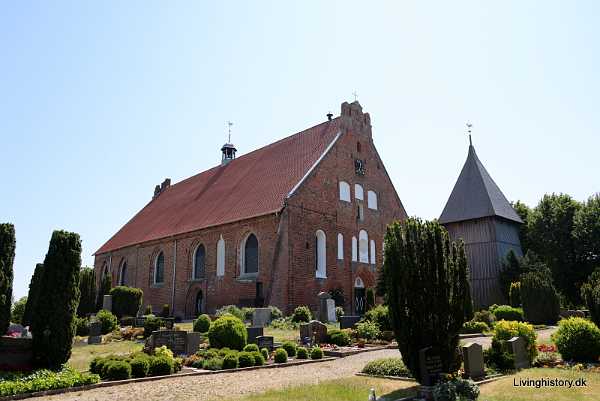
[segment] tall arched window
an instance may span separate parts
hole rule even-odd
[[[102,274],[103,276],[102,277],[109,274],[108,264],[105,262],[103,263]]]
[[[352,261],[354,262],[358,261],[357,255],[358,253],[358,251],[357,239],[354,235],[352,238]]]
[[[376,247],[375,242],[376,241],[372,240],[370,242],[370,263],[373,265],[377,264],[376,263]]]
[[[377,210],[378,208],[378,201],[377,194],[373,191],[369,190],[368,193],[368,208],[370,209]]]
[[[156,258],[155,260],[154,273],[154,283],[156,284],[160,284],[164,282],[164,256],[163,252],[160,252]]]
[[[337,238],[338,246],[337,251],[337,257],[339,260],[343,260],[344,258],[344,248],[343,250],[344,242],[343,235],[340,233],[338,233]]]
[[[199,244],[194,254],[194,258],[193,279],[198,280],[204,278],[205,274],[205,266],[206,254],[204,244]]]
[[[359,184],[355,184],[355,198],[358,200],[364,200],[364,194],[363,187]]]
[[[257,238],[254,234],[250,234],[245,240],[242,244],[241,255],[241,268],[242,274],[257,274],[259,266],[258,265],[258,242]]]
[[[322,230],[318,230],[315,235],[315,257],[316,277],[321,278],[326,278],[326,238],[325,234]]]
[[[369,263],[369,254],[368,249],[369,245],[368,236],[367,232],[365,230],[361,230],[359,233],[359,261],[362,263]]]
[[[124,260],[121,265],[121,267],[119,273],[119,281],[118,281],[120,286],[124,286],[127,285],[127,262]]]
[[[344,181],[340,181],[339,184],[339,196],[340,200],[348,202],[351,202],[350,187],[348,183]]]
[[[225,275],[225,242],[221,234],[219,241],[217,243],[217,264],[216,275],[220,277]]]

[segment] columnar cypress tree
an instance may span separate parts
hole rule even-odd
[[[9,223],[0,224],[0,335],[6,333],[10,324],[12,295],[13,273],[13,266],[15,254],[16,243],[15,230],[13,225]]]
[[[23,318],[23,325],[30,325],[35,307],[39,294],[41,285],[43,278],[43,264],[37,263],[34,272],[30,281],[28,294],[27,301]]]
[[[69,359],[75,330],[75,316],[79,300],[79,272],[81,265],[81,242],[78,234],[64,231],[54,231],[50,242],[49,249],[44,261],[44,272],[43,279],[34,311],[31,325],[33,337],[33,347],[35,362],[38,366],[57,369]]]
[[[112,287],[112,281],[110,273],[106,273],[108,274],[103,274],[101,278],[100,286],[97,297],[96,311],[102,309],[103,305],[103,301],[104,295],[108,295],[109,294]]]
[[[525,273],[521,276],[520,294],[524,314],[527,321],[534,324],[554,324],[558,320],[560,308],[560,303],[559,296],[553,284],[552,275],[549,269],[541,269],[543,270],[532,271]]]
[[[419,350],[432,346],[440,355],[443,371],[448,372],[455,372],[459,366],[456,350],[458,345],[458,334],[464,322],[469,319],[472,313],[466,256],[462,242],[451,244],[446,230],[438,222],[424,222],[419,219],[411,218],[404,222],[396,222],[388,227],[385,240],[385,257],[383,272],[386,279],[385,290],[392,323],[403,361],[417,380],[422,381],[418,358]]]
[[[85,267],[80,270],[80,281],[79,285],[80,291],[80,300],[77,312],[78,316],[83,317],[96,311],[96,278],[94,269]]]

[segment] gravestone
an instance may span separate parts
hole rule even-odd
[[[145,322],[146,318],[142,316],[143,317],[135,317],[134,320],[134,327],[139,328],[139,327],[143,327],[145,326]]]
[[[146,343],[145,350],[152,352],[156,348],[163,346],[165,346],[172,351],[174,355],[183,355],[187,353],[187,332],[182,330],[161,330],[157,331],[154,331]]]
[[[327,326],[324,324],[316,320],[313,320],[308,323],[304,323],[300,325],[300,337],[303,341],[306,338],[310,338],[312,343],[324,343],[327,339]]]
[[[104,295],[103,298],[103,305],[102,309],[112,312],[112,296],[110,295]]]
[[[270,308],[255,308],[255,309],[252,316],[252,326],[255,327],[264,327],[268,325],[270,323],[271,319],[271,312]]]
[[[423,386],[433,386],[439,381],[440,375],[442,372],[442,361],[440,356],[438,352],[432,347],[427,347],[419,350],[419,366],[421,374],[422,382]]]
[[[340,322],[340,329],[351,329],[360,321],[361,317],[362,316],[354,315],[350,315],[346,316],[341,316],[339,320]]]
[[[328,322],[328,307],[327,300],[331,299],[331,295],[328,293],[324,292],[320,292],[317,296],[319,300],[319,312],[318,317],[321,322],[326,323]],[[335,312],[335,308],[334,306],[334,310]]]
[[[203,338],[201,333],[197,332],[188,332],[187,334],[186,351],[186,355],[191,355],[195,354],[198,350],[199,346],[202,342]]]
[[[465,374],[472,379],[476,379],[485,376],[483,353],[482,346],[477,343],[468,343],[462,347]]]
[[[257,337],[265,335],[264,334],[264,328],[262,327],[247,327],[248,341],[248,343],[255,343]]]
[[[88,345],[97,344],[101,344],[102,340],[101,331],[101,326],[102,328],[101,322],[97,321],[90,322],[89,327]]]
[[[259,349],[266,348],[270,351],[272,351],[274,347],[274,337],[272,336],[260,336],[256,337],[256,343]]]
[[[335,301],[332,299],[327,299],[326,302],[327,312],[327,316],[328,322],[337,322],[336,310]]]
[[[513,355],[514,359],[515,368],[520,369],[529,368],[530,365],[526,345],[525,339],[522,337],[514,337],[507,341],[508,351],[510,353]]]
[[[18,338],[6,336],[0,336],[0,369],[7,371],[30,371],[33,367],[33,338]]]

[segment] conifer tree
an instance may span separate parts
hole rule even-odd
[[[40,288],[43,278],[44,267],[42,263],[37,263],[29,285],[29,290],[23,318],[23,325],[30,325],[33,314],[35,307],[39,294]]]
[[[6,333],[10,324],[12,296],[13,274],[13,266],[15,254],[16,243],[15,230],[13,225],[9,223],[0,224],[0,336]]]
[[[79,284],[80,292],[80,300],[77,312],[78,316],[83,317],[96,311],[96,278],[94,268],[83,267],[80,271],[80,280]]]
[[[104,295],[109,295],[110,291],[112,287],[112,281],[110,273],[104,273],[101,278],[100,287],[97,296],[96,311],[102,309],[103,303]]]

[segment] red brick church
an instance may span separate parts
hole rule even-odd
[[[237,158],[235,146],[229,143],[222,146],[222,164],[172,185],[168,179],[155,188],[151,201],[129,221],[95,253],[95,275],[110,274],[114,285],[127,285],[141,288],[144,293],[144,305],[150,304],[156,312],[169,303],[173,315],[188,318],[203,312],[213,312],[222,305],[235,304],[242,306],[274,305],[289,313],[296,305],[307,305],[316,311],[318,292],[343,289],[346,313],[363,313],[366,288],[375,286],[377,266],[381,265],[383,240],[387,224],[394,220],[406,218],[406,213],[374,145],[369,114],[356,102],[341,104],[341,115],[335,118],[329,113],[327,121]]]

